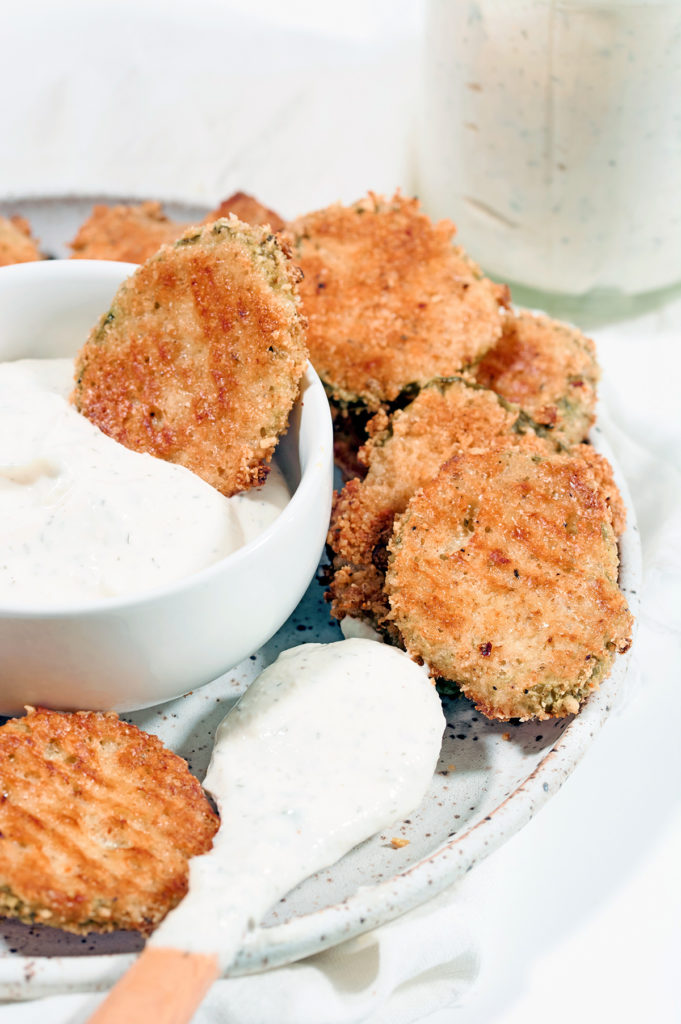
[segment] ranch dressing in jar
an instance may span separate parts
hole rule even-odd
[[[427,27],[424,104],[420,142],[420,195],[429,214],[453,218],[461,241],[490,274],[540,291],[574,295],[603,290],[632,295],[659,289],[681,282],[681,0],[431,0]]]

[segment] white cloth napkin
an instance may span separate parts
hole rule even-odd
[[[256,975],[217,981],[194,1018],[195,1024],[369,1024],[407,1024],[421,1018],[425,1007],[441,1008],[455,1005],[477,976],[479,965],[476,942],[469,930],[467,901],[455,886],[432,902],[378,929],[295,964]],[[49,1021],[55,1024],[81,1024],[105,997],[89,993],[57,996],[1,1008],[3,1022],[18,1024]]]

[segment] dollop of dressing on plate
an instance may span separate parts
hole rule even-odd
[[[59,608],[72,603],[140,594],[190,575],[214,563],[258,536],[279,514],[291,498],[285,480],[274,464],[264,487],[227,499],[186,468],[125,448],[77,412],[67,400],[73,385],[73,362],[68,359],[26,360],[0,364],[0,529],[3,540],[0,556],[0,604],[17,608]]]
[[[439,698],[425,671],[399,650],[368,639],[352,639],[326,645],[308,643],[285,652],[259,676],[218,728],[213,754],[204,785],[217,802],[222,820],[211,852],[190,861],[189,893],[151,937],[150,945],[217,954],[224,968],[232,961],[247,927],[254,927],[275,902],[311,874],[335,862],[357,844],[408,815],[422,800],[434,775],[445,722]]]

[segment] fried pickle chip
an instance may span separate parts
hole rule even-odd
[[[204,218],[204,223],[209,223],[233,214],[241,221],[253,225],[269,226],[272,231],[279,231],[284,228],[285,222],[276,212],[260,203],[255,197],[243,192],[236,192],[220,203],[218,207]]]
[[[455,227],[448,220],[434,224],[420,211],[418,201],[396,195],[389,201],[372,194],[349,207],[335,205],[292,221],[287,230],[293,241],[294,257],[304,272],[300,293],[307,318],[310,358],[334,403],[362,404],[373,411],[394,400],[409,386],[424,384],[436,377],[452,376],[478,360],[502,335],[501,303],[507,302],[508,290],[487,280],[461,249],[451,245]]]
[[[20,263],[38,261],[44,258],[38,247],[38,242],[32,237],[30,225],[25,218],[18,216],[7,218],[0,216],[0,266],[5,266]]]
[[[394,517],[405,509],[413,494],[436,475],[441,465],[455,453],[473,447],[488,446],[501,437],[510,437],[519,427],[519,410],[504,405],[494,393],[466,385],[461,379],[431,383],[404,409],[381,421],[378,416],[373,425],[374,434],[361,451],[361,456],[369,467],[365,478],[351,480],[335,496],[327,543],[332,558],[329,591],[332,614],[339,619],[349,616],[366,621],[395,639],[396,630],[389,618],[390,607],[384,589],[388,542],[392,536]]]
[[[594,343],[575,328],[541,315],[521,311],[504,317],[504,330],[501,340],[487,352],[473,372],[478,383],[521,407],[536,424],[551,430],[567,444],[579,442],[585,438],[595,419],[596,389],[600,375]]]
[[[630,647],[632,619],[617,583],[618,553],[608,508],[586,461],[567,454],[540,454],[532,441],[527,451],[520,445],[460,453],[445,464],[436,477],[414,496],[395,525],[386,580],[393,618],[410,653],[425,660],[434,674],[457,683],[484,715],[501,720],[558,717],[574,713],[610,670],[616,653]]]
[[[189,225],[171,220],[164,214],[160,202],[146,201],[136,205],[95,205],[90,216],[81,226],[76,236],[70,244],[73,251],[72,258],[108,260],[137,263],[142,263],[156,253],[162,245],[176,241]]]
[[[162,245],[174,242],[192,225],[166,217],[160,202],[148,200],[139,204],[95,205],[90,216],[82,225],[70,245],[73,251],[72,258],[110,260],[137,263],[142,263],[156,253]],[[254,197],[238,191],[224,201],[203,219],[203,223],[208,224],[233,214],[242,221],[254,225],[269,225],[274,232],[284,227],[284,222],[276,212],[266,207]]]
[[[115,714],[91,712],[63,713],[29,708],[27,716],[10,720],[0,728],[0,772],[2,795],[0,802],[0,915],[31,923],[41,923],[79,933],[132,929],[148,934],[185,895],[188,885],[188,859],[209,850],[219,822],[200,786],[181,758],[164,748],[159,739],[119,720]]]
[[[296,292],[299,272],[275,236],[264,228],[247,226],[233,217],[188,230],[175,244],[163,247],[120,287],[111,307],[91,333],[76,362],[76,386],[72,397],[77,409],[108,434],[126,446],[185,466],[227,496],[264,482],[271,457],[298,394],[307,359],[303,321]]]
[[[626,526],[626,507],[618,487],[614,479],[613,468],[605,456],[598,452],[588,443],[581,443],[573,446],[570,450],[572,454],[585,460],[590,468],[611,514],[613,529],[618,538],[624,533]]]

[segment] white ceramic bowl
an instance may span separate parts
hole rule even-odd
[[[166,701],[210,681],[252,654],[276,632],[298,603],[315,572],[324,543],[329,519],[333,476],[332,431],[327,399],[315,371],[308,365],[301,397],[293,412],[288,433],[278,447],[276,458],[292,488],[292,498],[276,521],[255,540],[209,568],[176,583],[130,599],[107,599],[57,610],[18,610],[0,606],[0,714],[18,713],[26,704],[63,708],[132,710]],[[28,357],[74,356],[122,281],[135,269],[134,265],[101,261],[57,260],[0,268],[0,361]]]

